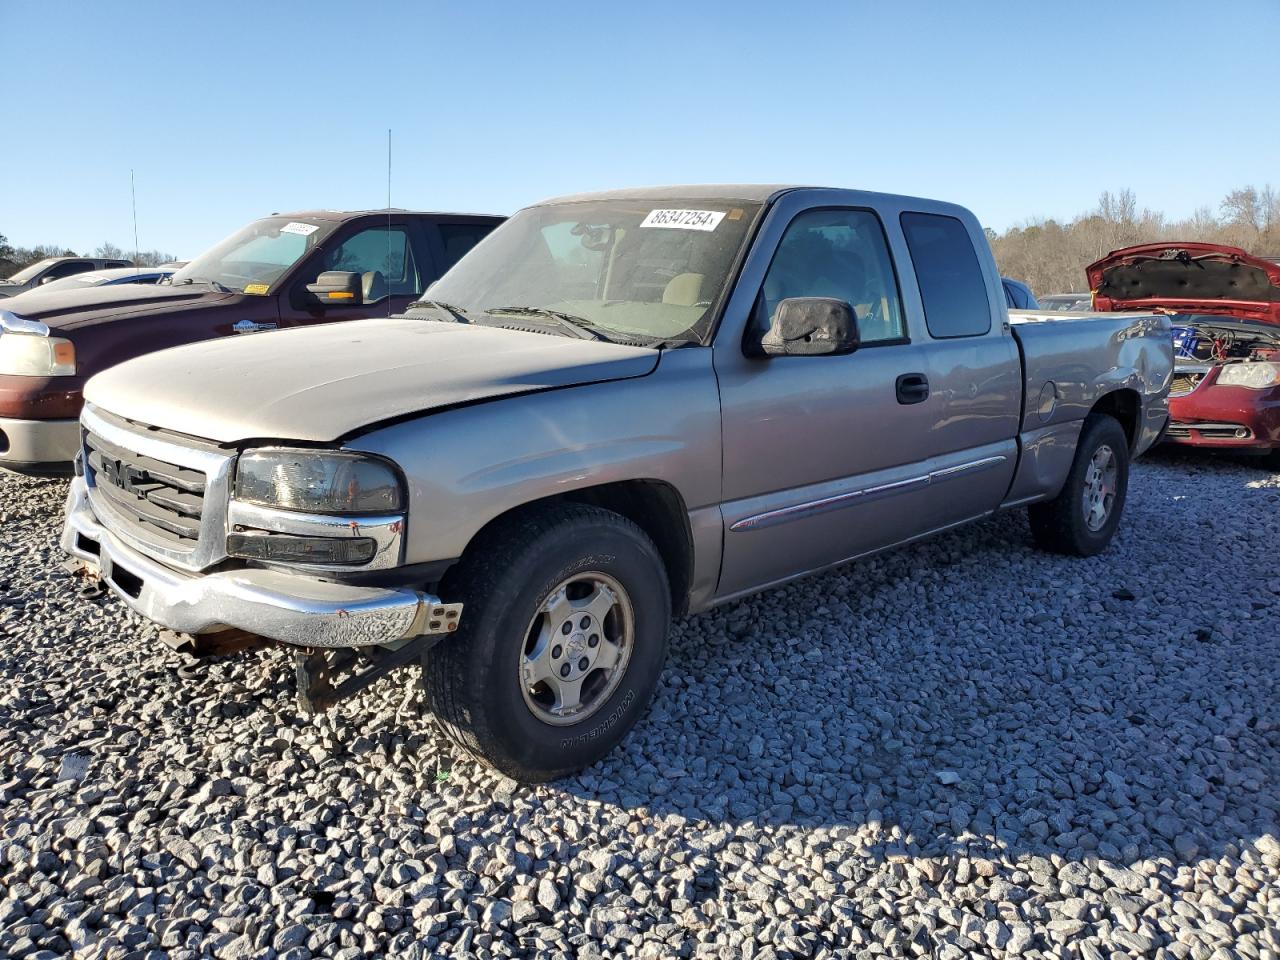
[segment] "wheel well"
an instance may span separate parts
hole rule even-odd
[[[672,597],[673,615],[682,615],[687,609],[693,569],[692,533],[689,524],[687,509],[679,492],[667,482],[652,480],[630,480],[579,489],[522,504],[494,518],[471,540],[472,545],[487,531],[497,524],[506,522],[520,514],[550,503],[569,502],[589,504],[613,511],[632,521],[648,535],[657,548],[667,571]]]
[[[1141,405],[1138,393],[1132,389],[1124,388],[1108,393],[1098,399],[1090,411],[1090,415],[1097,414],[1109,415],[1118,421],[1124,430],[1131,452],[1137,440]]]

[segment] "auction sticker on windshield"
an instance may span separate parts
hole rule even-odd
[[[287,233],[308,236],[318,230],[318,226],[299,222],[291,222],[279,228],[281,233]]]
[[[709,231],[714,231],[725,215],[725,212],[687,209],[653,209],[639,225],[643,228],[657,227]]]

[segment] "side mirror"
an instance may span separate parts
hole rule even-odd
[[[353,272],[327,271],[319,274],[315,282],[306,285],[306,289],[320,305],[361,305],[363,301],[361,274]]]
[[[47,284],[58,278],[51,276],[44,276],[39,281],[39,285]]]
[[[761,352],[767,356],[802,356],[846,354],[856,350],[860,343],[855,314],[850,304],[845,301],[830,298],[804,297],[786,299],[777,304],[769,329],[762,338],[760,345]]]

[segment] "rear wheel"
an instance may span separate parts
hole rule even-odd
[[[1081,432],[1072,466],[1062,490],[1054,500],[1029,505],[1028,514],[1032,535],[1040,547],[1059,553],[1088,556],[1099,553],[1108,546],[1119,524],[1126,497],[1130,462],[1128,439],[1121,425],[1111,416],[1096,413],[1086,420]]]
[[[653,542],[631,521],[599,507],[560,503],[521,516],[485,534],[451,576],[450,594],[465,603],[460,629],[432,651],[423,669],[429,703],[449,736],[464,749],[516,780],[535,782],[553,779],[594,763],[618,744],[647,708],[665,659],[671,604],[666,571]]]

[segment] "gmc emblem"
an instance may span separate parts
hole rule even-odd
[[[136,488],[138,484],[144,482],[147,478],[146,472],[119,461],[102,458],[100,474],[113,485],[140,498],[144,497],[143,492]]]

